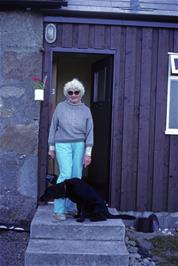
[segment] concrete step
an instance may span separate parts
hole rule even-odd
[[[125,246],[122,241],[103,241],[83,240],[85,241],[77,240],[70,240],[38,239],[30,239],[26,253],[25,260],[25,266],[37,266],[41,265],[46,266],[105,266],[128,266],[129,262],[129,256]]]
[[[45,206],[39,206],[31,224],[31,238],[36,239],[57,239],[64,240],[68,239],[73,240],[103,240],[110,241],[108,240],[117,241],[124,241],[125,233],[125,226],[122,221],[123,220],[117,219],[108,219],[107,221],[97,222],[91,222],[87,220],[83,223],[79,223],[74,220],[76,219],[68,219],[65,221],[56,221],[52,216],[53,211],[52,210],[53,207],[50,205]]]

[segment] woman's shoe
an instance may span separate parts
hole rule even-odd
[[[53,215],[53,219],[54,218],[59,221],[63,221],[66,220],[66,216],[67,215],[63,214],[54,213]]]

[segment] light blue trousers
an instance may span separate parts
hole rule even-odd
[[[73,143],[56,143],[55,145],[56,157],[58,164],[60,173],[59,174],[57,181],[57,183],[63,182],[64,180],[69,179],[73,177],[76,177],[81,178],[82,176],[84,153],[85,146],[84,142],[75,142]],[[76,209],[76,205],[68,199],[55,199],[54,202],[54,212],[57,213],[61,214],[65,213],[69,211],[75,211]]]

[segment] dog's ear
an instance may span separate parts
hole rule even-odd
[[[48,188],[51,184],[55,185],[57,181],[57,177],[58,179],[57,175],[48,175],[47,178],[47,186]]]

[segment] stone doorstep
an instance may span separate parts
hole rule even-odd
[[[50,239],[44,240],[31,239],[28,245],[25,258],[25,266],[35,266],[44,265],[42,266],[52,265],[69,266],[67,265],[77,266],[81,265],[82,266],[101,266],[128,266],[129,260],[129,255],[125,246],[124,242],[118,241],[96,241],[66,240],[58,240]]]
[[[39,206],[31,224],[31,238],[38,239],[36,238],[43,239],[61,239],[80,240],[78,239],[87,240],[103,240],[124,241],[125,235],[125,226],[122,221],[123,220],[117,219],[108,219],[107,221],[97,222],[91,222],[87,220],[83,223],[79,223],[74,220],[76,219],[68,219],[65,221],[57,221],[52,218],[52,206],[48,205],[46,206]]]
[[[98,266],[128,266],[129,262],[129,255],[124,242],[125,234],[125,226],[121,219],[108,219],[107,221],[97,222],[91,222],[87,220],[83,223],[76,222],[75,219],[68,219],[65,221],[57,221],[52,218],[53,210],[52,211],[53,206],[49,205],[39,206],[31,224],[31,228],[30,241],[29,241],[25,256],[25,266],[37,266],[41,265],[46,266]]]

